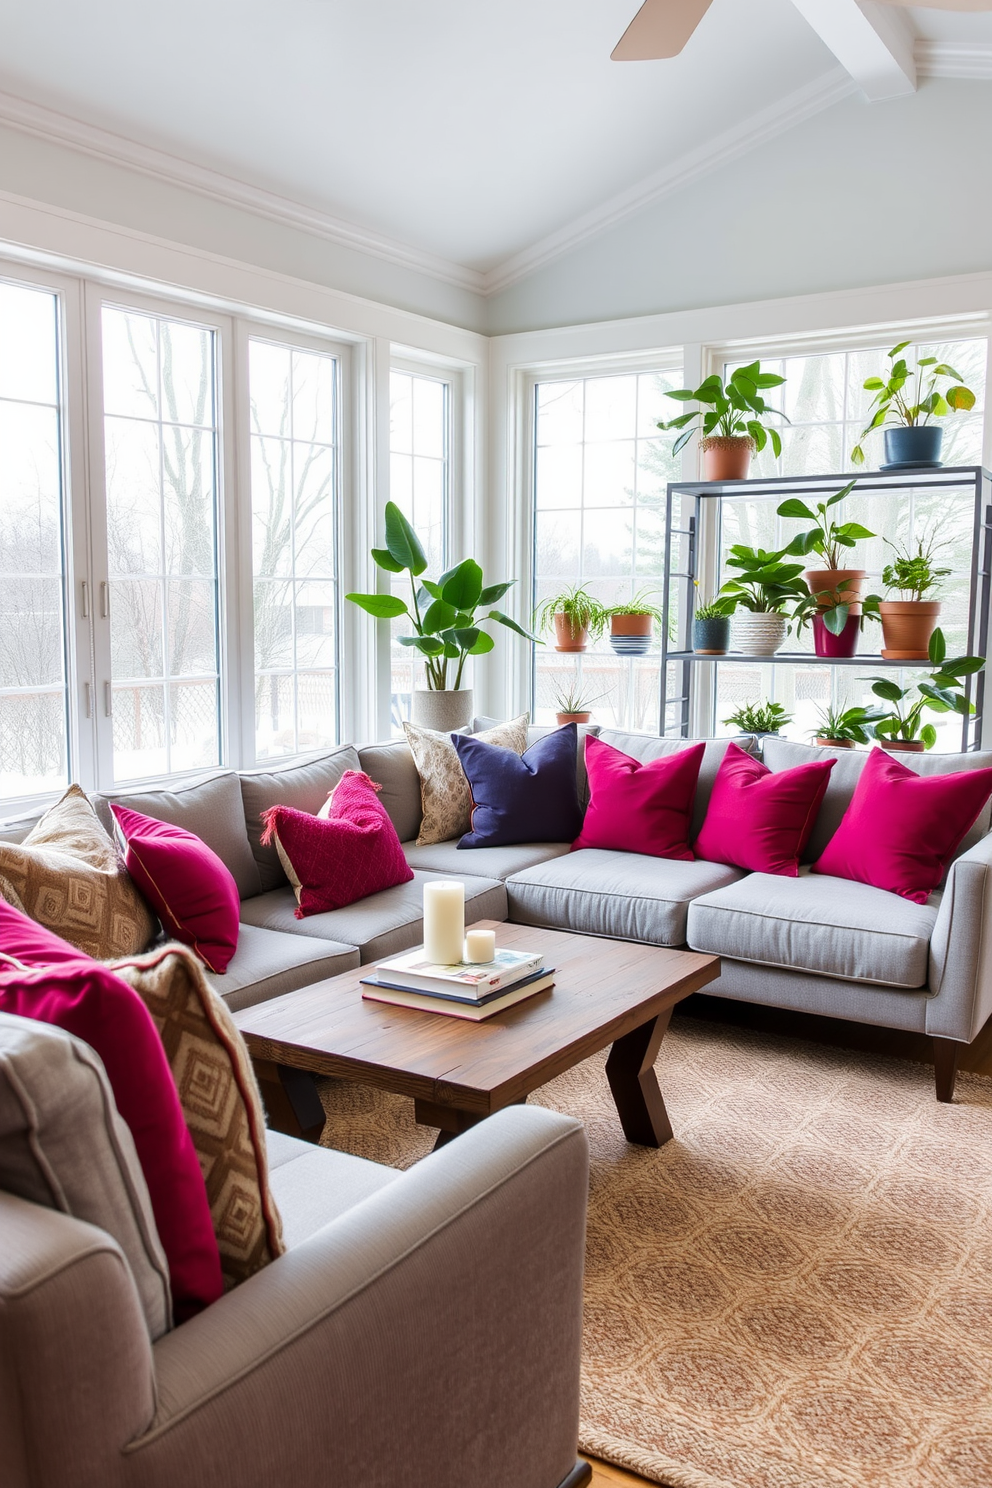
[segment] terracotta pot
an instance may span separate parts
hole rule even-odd
[[[854,741],[837,739],[823,736],[816,736],[815,743],[820,746],[837,749],[854,749]]]
[[[879,739],[878,742],[885,751],[892,752],[922,752],[926,749],[922,740],[885,740]]]
[[[861,611],[860,603],[864,584],[868,576],[865,570],[843,569],[839,570],[808,570],[804,575],[811,594],[839,591],[839,601],[852,605],[852,613],[860,615]]]
[[[754,441],[749,435],[738,436],[709,436],[702,439],[699,446],[703,457],[703,481],[747,480],[751,460],[756,448]]]
[[[850,658],[856,654],[861,622],[859,614],[851,612],[848,617],[843,630],[836,635],[829,631],[819,614],[814,615],[812,620],[815,655],[822,658]]]
[[[653,631],[653,617],[648,614],[622,614],[611,617],[610,643],[614,651],[620,655],[643,655],[649,650]]]
[[[558,727],[564,726],[570,723],[583,724],[587,724],[591,718],[591,712],[576,712],[572,713],[558,712],[556,716]]]
[[[781,614],[738,611],[733,618],[732,636],[734,647],[746,655],[759,656],[772,656],[783,643],[786,632],[786,617]]]
[[[937,623],[941,608],[940,601],[881,601],[879,608],[882,622],[883,642],[882,656],[888,659],[913,660],[927,660],[929,656],[929,642]]]
[[[588,641],[588,626],[573,626],[571,619],[567,614],[559,612],[554,615],[554,626],[556,638],[556,644],[555,649],[560,652],[580,652],[586,649]]]

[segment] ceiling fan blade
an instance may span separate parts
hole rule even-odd
[[[709,8],[711,0],[645,0],[611,54],[612,60],[620,61],[670,58],[680,53]]]

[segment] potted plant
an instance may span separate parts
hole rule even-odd
[[[846,597],[849,592],[845,587],[804,593],[797,602],[792,617],[800,632],[807,623],[812,625],[815,656],[827,659],[851,658],[855,655],[859,638],[868,619],[879,620],[879,598],[875,595],[866,596],[859,604],[851,604]]]
[[[602,604],[582,586],[572,586],[545,600],[535,612],[534,623],[539,630],[553,630],[556,640],[555,649],[560,652],[574,653],[584,651],[590,639],[595,640],[604,630],[608,614]]]
[[[844,709],[828,706],[818,710],[818,726],[810,732],[816,744],[827,747],[851,749],[857,744],[866,744],[874,735],[874,724],[887,716],[884,710],[857,705]]]
[[[610,645],[618,655],[641,655],[647,652],[651,643],[654,622],[662,623],[662,613],[643,591],[628,600],[607,608],[605,612],[610,622]]]
[[[684,389],[670,392],[665,395],[683,403],[694,402],[703,406],[668,421],[659,421],[657,427],[665,432],[674,429],[682,431],[673,446],[673,454],[679,453],[692,436],[694,420],[701,419],[700,449],[703,456],[703,479],[709,481],[746,480],[753,452],[762,450],[769,441],[777,457],[781,452],[781,439],[777,429],[761,422],[770,414],[785,417],[766,403],[761,391],[782,385],[786,379],[778,374],[761,372],[759,360],[734,370],[725,385],[719,374],[710,375],[696,390]]]
[[[823,558],[824,567],[806,571],[805,577],[811,594],[830,594],[840,590],[841,602],[850,606],[850,613],[859,614],[862,587],[867,577],[866,570],[841,567],[846,550],[854,547],[857,541],[870,538],[875,535],[857,522],[834,522],[830,511],[850,493],[856,482],[852,481],[824,502],[817,503],[815,512],[799,498],[789,498],[777,507],[779,516],[810,520],[814,524],[811,528],[796,535],[785,550],[787,554],[802,556],[815,552]],[[829,603],[823,608],[833,608]]]
[[[883,718],[874,724],[874,735],[886,750],[918,752],[932,748],[938,736],[933,724],[922,722],[925,709],[939,713],[954,712],[967,716],[976,711],[961,687],[961,679],[982,669],[986,663],[983,657],[967,656],[946,660],[946,640],[939,628],[934,630],[929,643],[928,656],[933,668],[926,681],[903,689],[887,677],[871,678],[873,693],[891,706]],[[920,695],[907,704],[914,690]]]
[[[725,655],[729,647],[730,633],[730,618],[736,607],[736,600],[729,594],[722,598],[718,597],[707,603],[697,604],[694,610],[692,626],[692,648],[697,654],[716,656]],[[699,592],[699,580],[693,580],[697,599]]]
[[[528,640],[537,640],[506,614],[493,607],[512,586],[513,580],[485,586],[482,569],[473,559],[465,559],[433,581],[419,578],[427,568],[427,558],[412,526],[395,503],[387,503],[385,514],[385,549],[371,549],[376,566],[390,574],[409,573],[412,608],[397,595],[349,593],[346,598],[377,619],[392,620],[406,615],[412,622],[413,635],[399,637],[400,644],[416,649],[424,658],[427,688],[413,690],[412,721],[441,732],[464,727],[473,717],[473,692],[462,685],[467,659],[493,651],[495,642],[483,625],[486,620],[496,622]]]
[[[917,544],[914,552],[896,550],[894,561],[883,569],[882,579],[888,590],[897,592],[901,598],[881,600],[879,607],[883,633],[882,655],[888,659],[923,660],[928,659],[930,638],[937,623],[941,607],[940,602],[930,597],[939,585],[939,580],[951,573],[950,569],[936,567],[934,562],[938,545],[933,537],[924,536]]]
[[[800,577],[803,565],[783,563],[784,551],[770,552],[739,544],[732,547],[726,559],[727,567],[740,569],[740,573],[722,586],[719,595],[732,598],[734,606],[734,642],[746,655],[771,656],[777,651],[785,637],[788,627],[788,608],[805,592]]]
[[[851,454],[852,462],[859,465],[866,462],[862,442],[874,429],[884,427],[885,470],[916,467],[937,468],[941,465],[942,426],[931,421],[947,416],[954,411],[969,411],[976,405],[975,393],[965,386],[959,373],[932,355],[918,359],[913,372],[901,354],[911,342],[905,341],[886,353],[891,364],[887,380],[877,376],[866,378],[863,387],[874,394],[872,402],[873,413]],[[953,383],[941,390],[938,385],[942,380]]]
[[[591,705],[601,698],[603,694],[590,698],[586,697],[573,685],[555,690],[556,717],[559,727],[569,723],[586,724],[591,720]]]
[[[787,714],[784,708],[776,703],[764,701],[757,704],[746,704],[738,708],[728,717],[722,721],[725,726],[737,727],[741,733],[758,736],[778,734],[782,728],[792,722],[792,715]]]

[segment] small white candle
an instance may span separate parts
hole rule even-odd
[[[472,929],[466,932],[465,940],[464,959],[467,963],[476,964],[489,964],[495,959],[496,947],[496,936],[495,931],[486,929]]]
[[[465,931],[464,908],[464,884],[456,881],[436,881],[425,884],[423,896],[424,910],[424,939],[425,957],[430,962],[441,965],[452,965],[461,963]]]

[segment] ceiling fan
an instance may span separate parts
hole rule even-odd
[[[621,61],[658,59],[674,57],[681,52],[709,8],[713,0],[645,0],[611,54],[613,60]],[[924,8],[969,12],[992,11],[992,0],[923,0]],[[880,0],[885,4],[905,7],[914,4],[917,0]]]

